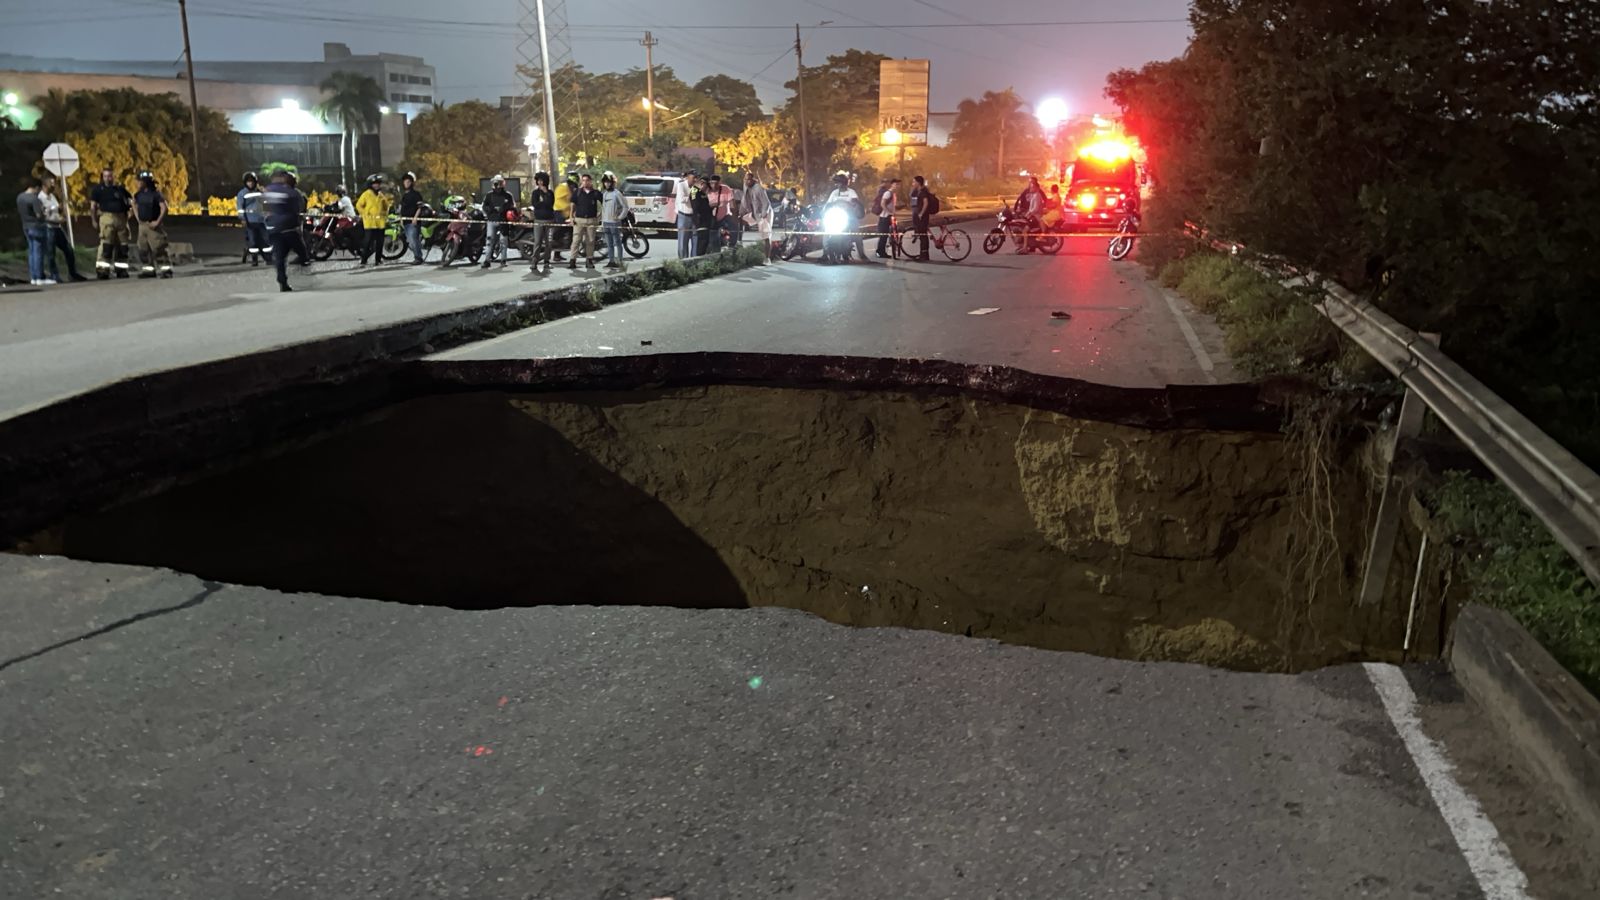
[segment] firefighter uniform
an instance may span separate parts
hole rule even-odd
[[[98,224],[100,240],[96,261],[96,277],[103,280],[109,278],[114,270],[117,277],[125,278],[129,275],[128,249],[131,242],[128,221],[129,214],[132,209],[132,198],[126,189],[119,184],[102,184],[93,187],[90,197],[99,210]]]
[[[152,181],[147,181],[134,197],[135,214],[139,224],[137,242],[141,263],[141,278],[157,277],[172,278],[172,267],[168,254],[168,242],[163,223],[165,199]]]

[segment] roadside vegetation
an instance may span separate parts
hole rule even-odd
[[[1438,332],[1442,349],[1591,466],[1600,461],[1600,169],[1593,164],[1600,148],[1600,19],[1563,0],[1460,4],[1308,4],[1286,0],[1193,0],[1190,17],[1195,34],[1183,57],[1111,74],[1106,91],[1146,150],[1156,190],[1143,224],[1138,257],[1168,285],[1217,318],[1238,366],[1252,376],[1300,375],[1333,387],[1384,381],[1374,363],[1344,341],[1304,298],[1230,259],[1203,251],[1183,233],[1186,222],[1331,277],[1418,331]],[[1503,487],[1454,472],[1427,498],[1461,550],[1472,599],[1508,610],[1591,690],[1600,690],[1600,596],[1571,559]]]
[[[1570,557],[1505,487],[1459,472],[1450,472],[1425,498],[1442,525],[1457,537],[1457,549],[1465,561],[1471,600],[1508,611],[1576,678],[1600,697],[1600,593]]]

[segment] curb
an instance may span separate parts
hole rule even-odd
[[[1455,622],[1449,661],[1459,683],[1473,697],[1503,735],[1555,788],[1577,818],[1600,841],[1600,701],[1583,687],[1506,612],[1477,604],[1466,604]]]

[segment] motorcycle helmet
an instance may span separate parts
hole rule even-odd
[[[507,178],[502,174],[497,173],[491,177],[490,182],[493,187],[501,187],[505,185]]]
[[[415,173],[407,170],[403,175],[401,179],[402,182],[409,180],[415,185],[417,179]]]
[[[349,192],[344,184],[338,184],[333,189],[334,193],[339,196],[344,196]]]
[[[382,184],[385,180],[384,175],[377,173],[368,176],[367,183],[370,186],[374,184]]]
[[[153,189],[156,185],[156,181],[152,172],[146,170],[138,173],[137,180],[148,185]]]
[[[453,195],[445,199],[445,205],[449,208],[455,210],[462,209],[466,204],[466,198],[460,195]]]
[[[247,171],[243,176],[242,180],[244,183],[257,182],[258,180],[257,174],[253,171]]]
[[[838,172],[833,178],[833,182],[841,188],[849,185],[849,174],[842,172]]]

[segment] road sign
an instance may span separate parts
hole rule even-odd
[[[880,62],[879,134],[881,143],[892,143],[899,146],[919,146],[927,144],[928,128],[929,60],[924,59],[884,60]],[[889,134],[893,140],[882,137]]]
[[[68,177],[78,170],[80,159],[78,152],[68,144],[58,142],[50,144],[43,152],[43,161],[47,170],[56,175],[63,178]]]

